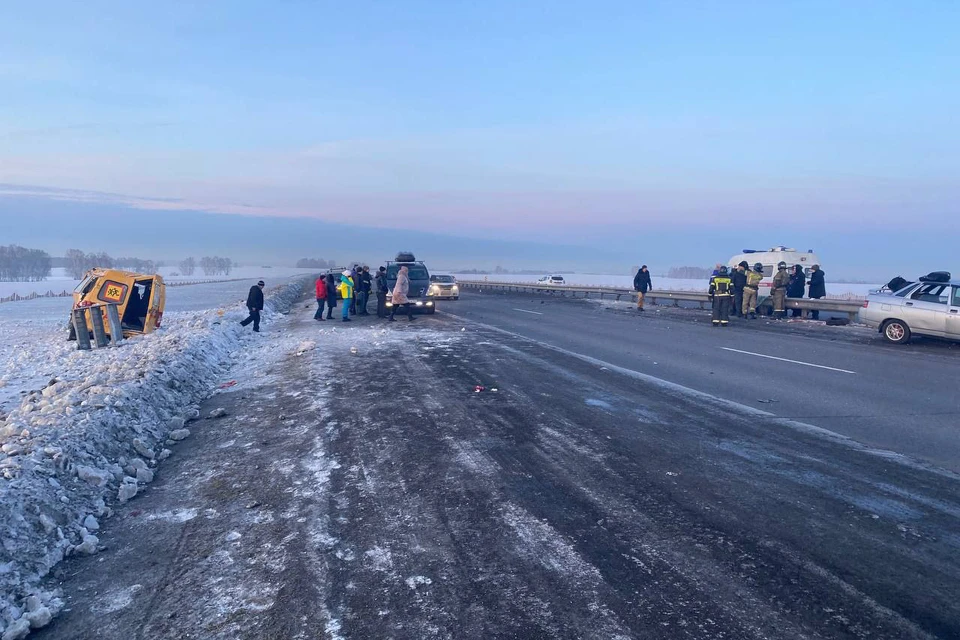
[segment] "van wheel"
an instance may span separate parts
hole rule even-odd
[[[896,344],[905,344],[910,340],[911,334],[910,330],[907,324],[903,321],[894,319],[885,322],[882,329],[882,333],[885,339],[890,342]]]

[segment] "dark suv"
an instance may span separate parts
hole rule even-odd
[[[410,281],[408,297],[415,313],[421,313],[434,314],[436,308],[435,301],[429,296],[430,282],[430,275],[428,269],[422,261],[417,261],[412,253],[402,252],[397,255],[395,261],[386,262],[386,272],[388,285],[387,302],[388,309],[392,308],[392,291],[396,284],[399,269],[405,265],[408,269],[408,274]]]

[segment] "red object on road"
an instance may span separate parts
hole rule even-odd
[[[485,387],[481,385],[476,385],[474,389],[475,392],[478,393],[483,392],[485,389]]]
[[[220,385],[219,388],[222,389],[228,388],[236,385],[237,381],[236,380],[232,380],[232,381],[227,382]]]

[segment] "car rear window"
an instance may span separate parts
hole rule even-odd
[[[429,279],[429,275],[425,266],[419,265],[404,265],[408,267],[408,275],[411,280],[425,280]],[[395,280],[402,265],[393,264],[388,266],[387,271],[388,279]]]

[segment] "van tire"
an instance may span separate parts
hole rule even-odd
[[[884,322],[881,328],[881,332],[885,340],[894,344],[906,344],[911,339],[911,332],[908,325],[901,320],[896,319],[892,319]]]

